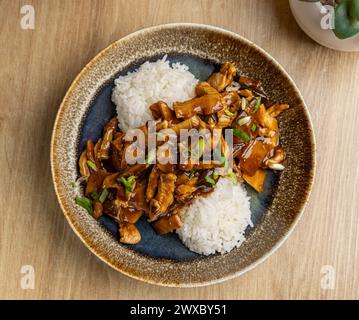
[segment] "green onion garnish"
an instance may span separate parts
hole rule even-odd
[[[241,130],[237,128],[233,128],[233,134],[238,137],[245,141],[246,142],[250,141],[250,136]]]
[[[256,128],[257,128],[256,124],[253,124],[251,127],[251,131],[254,132],[255,132]]]
[[[127,178],[127,179],[123,177],[120,178],[121,183],[125,186],[126,191],[131,192],[133,192],[135,185],[135,176],[131,176]]]
[[[148,165],[149,165],[153,163],[156,158],[156,149],[151,149],[148,153],[147,159],[145,161],[147,166]]]
[[[214,179],[218,179],[219,175],[217,171],[215,170],[213,173],[213,177]]]
[[[231,112],[227,109],[225,110],[224,111],[224,112],[227,116],[232,117],[236,116],[235,115],[235,114]]]
[[[210,184],[211,184],[212,187],[215,187],[216,186],[216,182],[211,178],[207,176],[206,175],[205,180],[206,182]]]
[[[97,170],[96,164],[93,162],[89,160],[88,159],[87,164],[88,166],[94,170]]]
[[[237,121],[237,123],[241,126],[246,124],[250,122],[251,118],[252,117],[248,116],[243,118],[242,118]]]
[[[228,175],[228,176],[232,182],[233,184],[237,184],[238,182],[237,178],[234,172],[232,171],[230,171]]]
[[[245,97],[242,97],[241,109],[244,110],[245,110],[247,105],[247,101]]]
[[[205,143],[203,138],[200,138],[198,142],[199,148],[199,159],[202,156],[205,148]]]
[[[221,163],[225,170],[227,170],[228,166],[228,163],[226,157],[223,155],[221,155],[220,159],[221,157]]]
[[[93,210],[92,204],[91,200],[85,197],[76,196],[75,200],[76,204],[77,204],[85,209],[91,214],[92,214]]]
[[[93,192],[92,191],[91,196],[94,200],[98,200],[100,196],[97,192]]]
[[[196,169],[192,169],[189,174],[189,176],[190,178],[194,176],[196,172]]]
[[[253,113],[257,112],[258,109],[261,103],[261,97],[258,97],[256,101],[256,102]]]
[[[102,204],[106,199],[109,193],[109,192],[105,187],[101,193],[101,194],[98,199]]]

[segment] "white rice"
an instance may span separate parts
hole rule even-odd
[[[190,206],[186,207],[182,217],[184,223],[183,227],[177,230],[178,235],[184,244],[191,250],[200,254],[209,255],[218,252],[223,254],[242,244],[245,239],[245,231],[248,226],[252,226],[249,198],[242,183],[234,185],[228,178],[221,178],[218,182],[215,190],[209,196],[197,198]]]
[[[191,72],[189,72],[187,66],[179,63],[170,64],[165,55],[163,58],[155,62],[146,62],[139,67],[135,72],[129,73],[125,76],[121,76],[115,80],[115,86],[112,93],[112,101],[116,104],[120,130],[126,131],[140,126],[144,124],[149,120],[153,119],[148,106],[160,100],[166,102],[171,108],[174,102],[187,100],[193,98],[195,95],[194,89],[198,81]]]

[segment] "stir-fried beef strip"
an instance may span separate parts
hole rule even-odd
[[[112,119],[105,126],[102,137],[95,143],[89,140],[79,158],[79,172],[85,183],[85,207],[98,220],[103,214],[110,217],[119,224],[120,243],[135,244],[141,241],[141,235],[135,224],[144,215],[158,234],[165,234],[174,231],[182,226],[181,216],[183,209],[200,196],[205,196],[213,191],[220,175],[228,175],[235,183],[245,181],[258,192],[263,192],[266,175],[266,169],[283,170],[282,164],[285,159],[285,153],[279,142],[279,131],[277,118],[281,112],[289,108],[288,104],[272,104],[268,99],[259,81],[242,75],[236,78],[237,70],[233,64],[226,62],[217,73],[212,74],[208,80],[198,84],[195,89],[196,97],[187,101],[174,103],[173,110],[163,100],[152,104],[149,108],[156,123],[156,148],[150,151],[147,145],[148,128],[146,123],[140,127],[146,138],[146,162],[131,164],[126,161],[126,151],[133,151],[134,143],[125,140],[125,133],[119,130],[117,117]],[[202,136],[195,144],[183,145],[177,142],[177,155],[166,149],[166,143],[170,144],[170,134],[180,135],[182,129],[197,129]],[[232,155],[223,134],[227,128],[233,131],[233,152]],[[161,161],[170,157],[179,160],[182,156],[187,160],[183,163],[173,164]],[[220,157],[209,161],[201,155],[209,153],[213,155],[220,151]],[[154,154],[157,161],[150,161]]]

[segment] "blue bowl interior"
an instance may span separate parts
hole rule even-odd
[[[191,251],[184,246],[175,233],[158,236],[143,216],[136,225],[141,233],[142,239],[140,243],[136,245],[129,245],[130,248],[142,254],[156,258],[165,258],[179,261],[197,259],[202,256]],[[110,119],[116,115],[116,109],[111,100],[111,95],[114,84],[113,78],[101,87],[91,104],[82,126],[80,136],[78,147],[78,156],[85,148],[87,140],[97,141],[101,137],[104,126]],[[279,174],[272,171],[268,171],[263,193],[259,194],[249,186],[246,185],[247,192],[251,199],[251,217],[255,228],[262,218],[273,199],[274,189],[278,186]],[[183,54],[172,53],[168,55],[168,60],[172,63],[179,62],[188,66],[190,71],[200,80],[206,80],[211,74],[219,69],[219,65],[210,61],[194,56]],[[98,220],[117,240],[119,236],[118,231],[118,224],[107,216],[103,216]],[[139,61],[129,66],[117,74],[116,77],[126,74],[137,69],[145,60],[156,61],[163,56],[153,56],[153,57]],[[248,227],[246,231],[248,237],[253,229],[253,228]]]

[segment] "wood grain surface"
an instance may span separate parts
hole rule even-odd
[[[336,52],[320,46],[307,37],[296,24],[285,0],[191,0],[73,1],[69,0],[25,1],[0,0],[0,235],[0,298],[31,299],[225,299],[359,299],[359,141],[356,129],[359,123],[359,53]],[[112,42],[140,28],[170,22],[193,22],[215,25],[239,33],[262,47],[278,60],[294,79],[306,100],[314,124],[317,147],[317,169],[314,188],[304,216],[291,236],[280,249],[265,262],[239,278],[220,284],[207,287],[187,289],[162,288],[131,279],[113,270],[98,259],[85,247],[70,228],[58,205],[52,185],[49,158],[50,135],[59,105],[67,89],[76,75],[91,58]],[[23,30],[20,26],[20,7],[25,4],[32,4],[35,10],[35,30]],[[35,272],[35,289],[21,289],[22,265],[33,265]],[[324,285],[327,267],[335,273],[334,289],[326,290]]]

